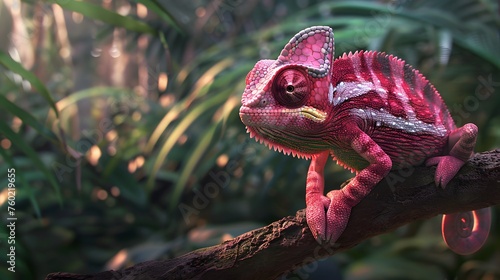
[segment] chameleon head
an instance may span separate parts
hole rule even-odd
[[[281,52],[277,60],[260,60],[246,76],[246,86],[242,99],[242,105],[240,109],[240,116],[251,136],[278,150],[296,155],[308,157],[323,147],[321,136],[317,133],[326,125],[333,100],[333,87],[330,80],[334,49],[333,33],[331,27],[319,26],[305,29],[293,37]],[[304,139],[311,143],[311,147],[303,147]]]

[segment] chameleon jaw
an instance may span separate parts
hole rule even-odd
[[[303,152],[297,149],[292,148],[284,145],[276,141],[277,139],[270,134],[268,130],[257,127],[252,127],[246,126],[247,133],[250,133],[250,138],[254,138],[258,142],[265,145],[267,147],[272,150],[282,153],[286,155],[291,155],[295,157],[306,159],[311,159],[312,155],[311,153]]]
[[[327,116],[327,113],[310,106],[304,106],[300,108],[300,112],[302,116],[307,118],[315,122],[321,123],[325,121]]]
[[[252,109],[248,107],[242,106],[240,109],[240,117],[243,123],[248,126],[253,126],[255,125],[253,117],[265,115],[272,116],[286,115],[287,116],[299,115],[313,121],[317,123],[323,123],[327,118],[327,113],[314,107],[310,106],[303,106],[298,108],[290,109],[268,110],[264,110],[260,112],[255,113]],[[262,125],[259,121],[257,124]]]
[[[269,110],[263,110],[260,112],[245,106],[240,107],[240,117],[242,121],[246,126],[248,134],[250,132],[250,138],[255,138],[256,141],[264,144],[271,149],[278,151],[286,155],[290,155],[301,158],[310,159],[312,155],[318,152],[317,147],[312,147],[308,148],[298,144],[293,144],[301,141],[297,139],[298,135],[286,128],[285,123],[270,123],[261,120],[272,116],[285,116],[282,118],[274,118],[274,122],[282,120],[286,117],[291,118],[305,118],[317,123],[322,123],[327,121],[328,113],[311,106],[304,106],[297,108],[292,108]],[[289,141],[283,141],[284,137]],[[327,148],[325,145],[321,148]]]

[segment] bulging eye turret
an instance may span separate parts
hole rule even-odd
[[[305,103],[310,92],[312,88],[311,83],[307,76],[307,74],[304,70],[300,69],[284,69],[275,76],[273,83],[272,90],[275,100],[280,104],[289,108],[296,108],[301,106]]]

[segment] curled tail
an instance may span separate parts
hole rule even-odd
[[[485,208],[468,212],[463,212],[443,215],[442,224],[442,232],[443,238],[450,249],[456,253],[462,255],[466,255],[474,253],[482,247],[488,236],[491,223],[491,212],[490,208]]]

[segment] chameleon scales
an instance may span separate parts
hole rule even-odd
[[[239,115],[252,137],[281,152],[311,160],[306,181],[306,220],[313,235],[319,243],[334,243],[345,229],[352,208],[362,200],[391,170],[410,165],[418,165],[424,162],[428,165],[436,165],[435,184],[444,188],[472,155],[478,131],[476,124],[469,123],[457,128],[446,106],[437,91],[422,74],[397,57],[374,51],[360,51],[343,55],[334,60],[334,40],[332,28],[324,26],[306,28],[294,36],[284,48],[276,60],[260,60],[248,74]],[[458,254],[471,254],[481,248],[488,236],[491,218],[489,208],[469,212],[443,215],[442,227],[443,237],[448,246]],[[357,173],[343,189],[331,191],[324,195],[324,166],[330,156],[343,166]]]

